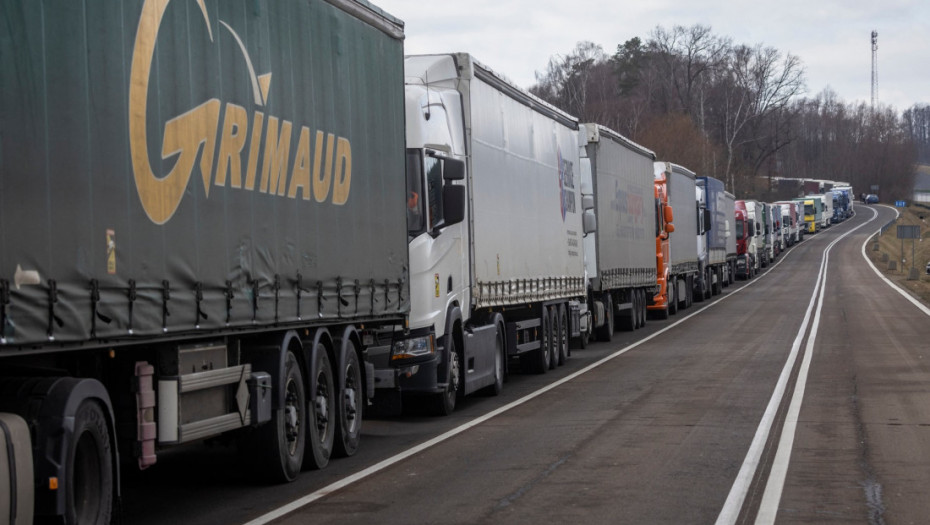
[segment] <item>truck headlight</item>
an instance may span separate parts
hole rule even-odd
[[[393,343],[391,361],[426,356],[435,353],[435,337],[432,333],[428,335],[397,341]]]

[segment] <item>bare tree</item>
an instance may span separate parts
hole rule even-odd
[[[747,145],[754,145],[757,149],[757,155],[748,155],[752,174],[756,175],[763,161],[790,142],[790,135],[784,134],[780,138],[778,128],[791,114],[787,109],[790,101],[802,93],[804,88],[803,68],[799,59],[789,54],[783,57],[776,49],[759,45],[752,47],[741,45],[731,49],[727,66],[716,70],[714,93],[718,100],[713,105],[718,132],[727,154],[723,175],[732,188],[735,184],[733,166],[737,155],[743,153]]]

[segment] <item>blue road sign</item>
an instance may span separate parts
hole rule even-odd
[[[902,200],[898,200],[896,201],[895,202],[895,206],[898,207],[906,207],[906,201]]]

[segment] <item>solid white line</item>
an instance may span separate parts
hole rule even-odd
[[[666,332],[738,293],[753,283],[748,284],[700,308],[666,327],[599,360],[561,379],[523,397],[411,448],[293,501],[254,519],[243,525],[264,525],[299,509],[332,493],[364,479],[374,474],[468,430],[521,405],[589,372]],[[767,272],[760,275],[757,280],[766,274]]]
[[[861,252],[863,257],[875,273],[889,286],[895,290],[928,316],[930,316],[930,308],[917,300],[913,296],[890,280],[883,275],[872,262],[866,254],[866,247],[869,242],[870,238],[866,238],[866,239],[862,246]],[[895,209],[896,214],[899,215],[899,212]]]
[[[768,439],[778,408],[783,397],[802,342],[808,327],[815,302],[822,304],[828,254],[830,250],[837,242],[874,219],[877,214],[872,219],[845,233],[830,243],[825,249],[821,261],[821,265],[813,292],[801,326],[792,345],[791,350],[783,368],[740,470],[717,520],[717,525],[732,525],[736,523],[751,484],[759,465],[764,447]],[[810,346],[814,337],[808,338],[808,347],[804,360],[810,353]],[[820,305],[814,319],[819,320]],[[778,494],[780,499],[781,487],[778,487]],[[795,394],[799,388],[796,382]],[[801,403],[798,399],[798,409]],[[793,428],[791,435],[793,441]],[[790,459],[790,447],[788,453]],[[775,505],[777,511],[777,499]]]
[[[762,453],[776,415],[780,401],[784,393],[804,335],[807,329],[820,285],[823,271],[823,263],[816,281],[814,290],[800,328],[792,344],[791,350],[783,368],[748,451],[722,509],[716,521],[716,525],[731,525],[735,524],[760,461]]]
[[[798,376],[786,416],[778,446],[768,478],[755,522],[758,525],[774,523],[784,486],[793,445],[798,418],[806,386],[806,382],[812,357],[814,345],[819,328],[822,309],[826,289],[829,261],[829,252],[835,242],[826,249],[822,268],[823,272],[822,283],[820,287],[818,302]]]

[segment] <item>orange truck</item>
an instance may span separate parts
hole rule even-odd
[[[654,189],[656,212],[656,251],[657,291],[647,309],[651,315],[663,319],[693,304],[693,289],[699,268],[696,237],[698,233],[695,174],[686,168],[669,162],[654,162]]]

